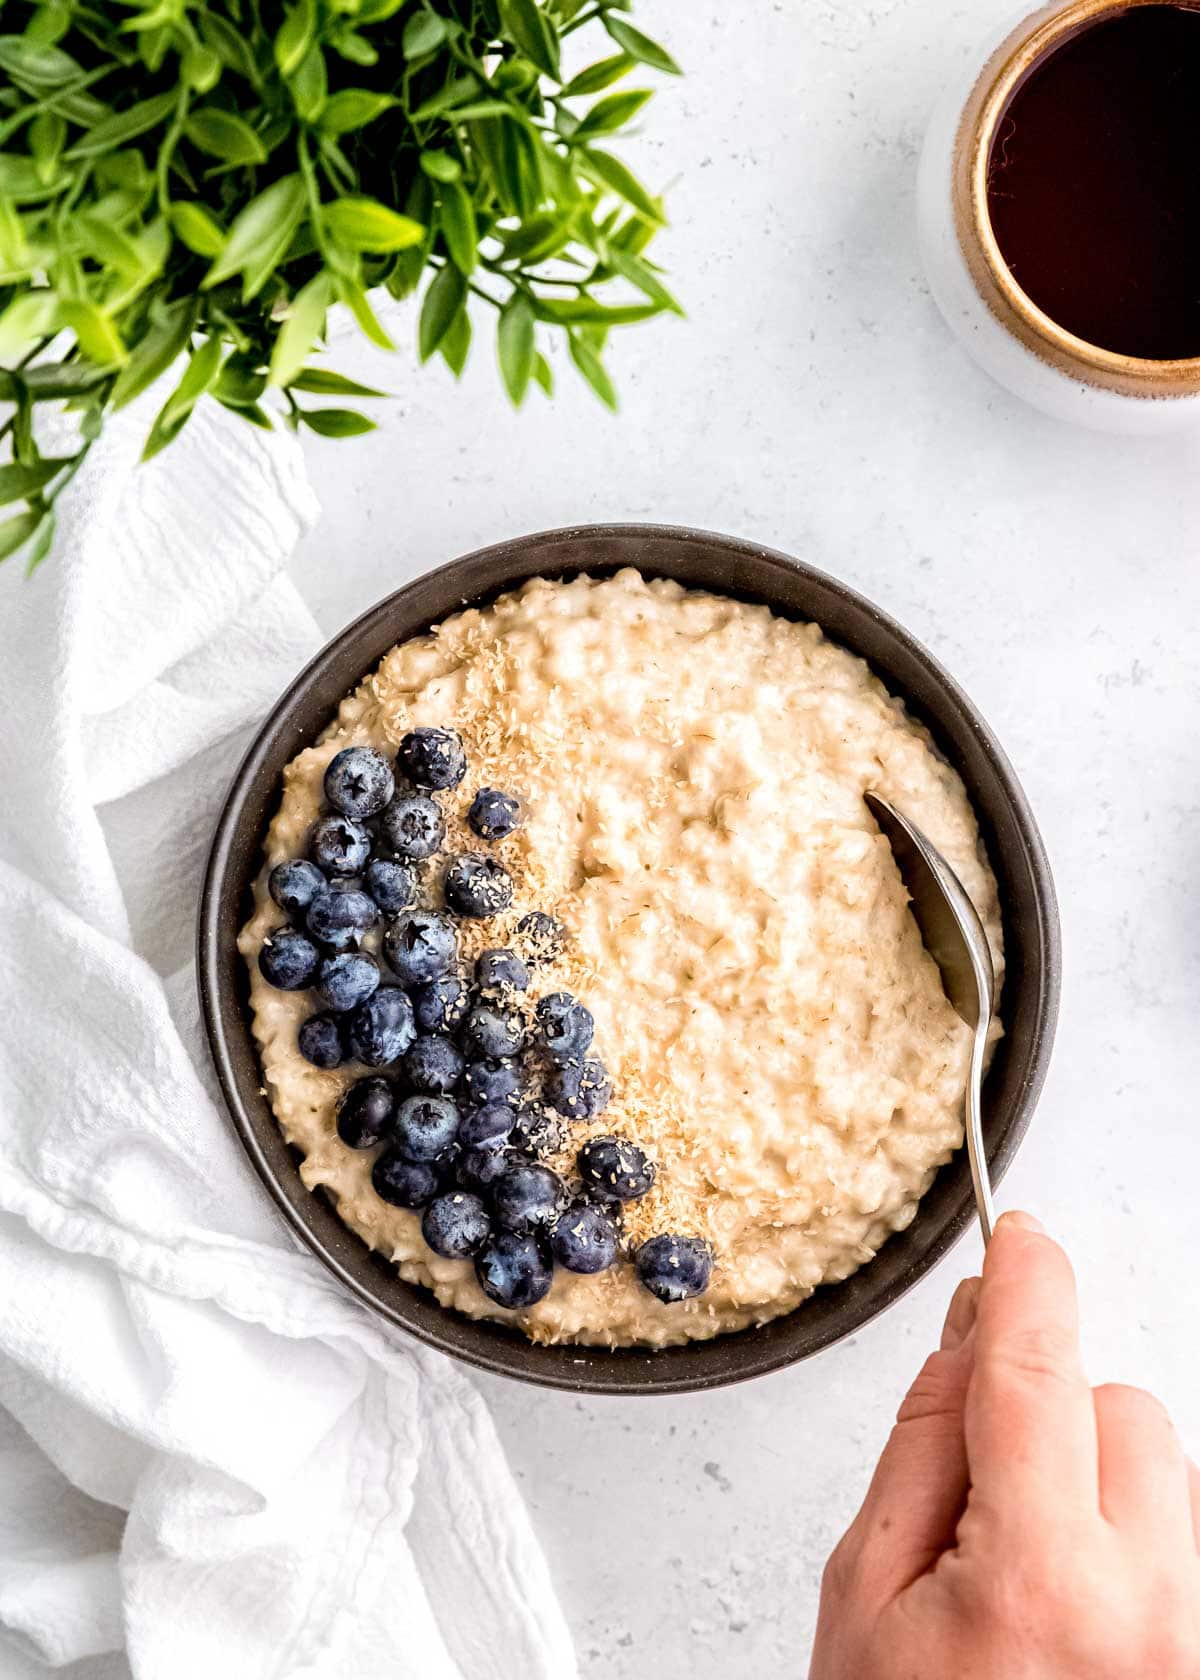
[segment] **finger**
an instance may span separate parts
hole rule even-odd
[[[962,1345],[975,1323],[981,1279],[977,1276],[961,1280],[952,1298],[945,1319],[940,1346],[944,1350],[951,1350]]]
[[[1187,1464],[1190,1498],[1195,1545],[1198,1553],[1200,1553],[1200,1471],[1194,1463],[1189,1459]]]
[[[999,1221],[985,1259],[974,1337],[974,1363],[965,1409],[965,1435],[972,1493],[988,1511],[1020,1528],[1039,1518],[1052,1522],[1099,1510],[1096,1421],[1091,1392],[1083,1373],[1078,1338],[1078,1310],[1074,1275],[1066,1255],[1029,1216],[1008,1214]]]
[[[1169,1415],[1157,1399],[1142,1390],[1117,1383],[1098,1386],[1093,1396],[1098,1438],[1100,1501],[1102,1512],[1111,1524],[1138,1536],[1167,1543],[1173,1550],[1194,1543],[1193,1519],[1185,1455]]]
[[[968,1484],[963,1428],[963,1409],[973,1354],[970,1339],[978,1280],[966,1280],[957,1290],[948,1310],[940,1350],[929,1357],[906,1395],[860,1511],[847,1538],[877,1604],[884,1606],[926,1571],[954,1541],[955,1530],[965,1502]]]

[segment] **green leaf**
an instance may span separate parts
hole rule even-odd
[[[56,516],[54,508],[50,506],[45,509],[27,552],[26,569],[26,577],[30,578],[48,555],[53,542],[56,528]]]
[[[26,465],[15,462],[0,466],[0,505],[4,505],[36,495],[66,466],[73,462],[74,456],[40,457],[36,462]]]
[[[42,202],[65,190],[70,183],[68,176],[61,171],[51,182],[44,181],[33,158],[17,154],[0,154],[0,193],[16,204]]]
[[[598,101],[581,120],[572,133],[571,140],[580,140],[595,134],[611,133],[619,129],[635,115],[653,95],[650,90],[628,90],[607,97]]]
[[[234,220],[222,254],[216,260],[203,281],[203,287],[209,288],[239,273],[244,274],[244,296],[248,300],[259,290],[283,256],[304,217],[306,197],[303,181],[298,174],[289,174],[272,183],[248,203]]]
[[[61,313],[64,325],[73,331],[80,349],[97,366],[120,366],[127,358],[127,352],[114,321],[93,304],[83,300],[66,300],[61,305]]]
[[[322,133],[336,136],[363,128],[398,103],[393,97],[366,89],[348,88],[335,93],[328,99],[320,115],[318,125]]]
[[[534,0],[502,0],[502,18],[506,30],[524,57],[556,81],[560,79],[559,45],[557,32]]]
[[[351,311],[365,336],[382,349],[394,350],[394,344],[372,309],[362,285],[351,277],[344,275],[336,275],[335,282],[338,297]]]
[[[513,404],[518,407],[524,400],[532,373],[535,351],[535,318],[527,294],[515,290],[499,314],[497,338],[498,361],[504,384]]]
[[[181,66],[183,80],[195,92],[202,95],[210,92],[220,79],[223,63],[218,53],[211,48],[201,45],[192,45],[185,54]]]
[[[470,74],[454,78],[429,97],[411,113],[411,122],[418,123],[462,105],[478,90],[480,84],[476,77]],[[508,107],[501,104],[501,110],[507,111]]]
[[[436,273],[425,294],[419,319],[418,341],[420,359],[426,362],[438,347],[466,298],[467,292],[466,278],[454,264],[446,264]]]
[[[332,300],[332,286],[329,276],[322,272],[309,281],[294,297],[275,343],[270,362],[270,383],[275,386],[287,386],[295,380],[314,344],[324,329],[327,310]]]
[[[388,393],[365,385],[328,369],[309,367],[304,369],[289,382],[289,389],[315,394],[352,396],[362,398],[386,398]]]
[[[603,403],[615,412],[618,405],[615,389],[599,357],[589,345],[573,333],[568,336],[568,346],[572,361]]]
[[[63,325],[61,305],[57,295],[48,288],[39,288],[18,294],[0,316],[0,359],[22,354],[36,339],[48,336]]]
[[[350,409],[328,408],[317,410],[305,410],[300,413],[300,421],[311,430],[326,438],[344,438],[357,436],[376,429],[376,422]]]
[[[44,516],[44,510],[38,507],[34,507],[4,521],[0,526],[0,561],[5,560],[22,548],[39,528]]]
[[[215,106],[206,106],[193,111],[186,120],[184,132],[188,139],[203,152],[234,165],[256,164],[266,162],[267,154],[258,135],[242,117]]]
[[[406,0],[362,0],[355,14],[356,20],[359,24],[365,26],[388,19],[401,9]]]
[[[633,58],[661,72],[676,75],[681,74],[680,67],[663,47],[624,19],[606,10],[603,14],[603,24],[613,41]]]
[[[464,304],[453,319],[441,340],[438,351],[456,378],[461,377],[468,356],[472,335],[472,328],[469,313]]]
[[[157,416],[143,452],[142,460],[149,460],[176,437],[191,414],[198,400],[215,381],[219,372],[223,350],[221,339],[215,335],[207,338],[199,348],[193,351],[180,382]]]
[[[605,305],[590,297],[561,298],[535,295],[532,301],[536,317],[541,320],[560,325],[573,325],[594,324],[608,326],[628,325],[647,320],[662,313],[662,306],[655,303],[620,305]]]
[[[106,371],[83,362],[71,362],[60,364],[44,364],[23,369],[19,377],[35,401],[61,397],[75,397],[96,387],[110,377]]]
[[[101,217],[85,211],[75,213],[75,223],[87,252],[110,267],[127,276],[139,276],[147,272],[147,257],[134,239]]]
[[[267,375],[261,370],[258,357],[252,353],[245,356],[235,350],[226,359],[212,388],[213,395],[227,407],[251,408],[256,406],[267,385]]]
[[[59,166],[59,159],[65,143],[67,128],[65,119],[53,111],[42,111],[29,125],[29,147],[42,181],[48,183],[54,179]]]
[[[378,51],[364,35],[348,28],[343,28],[329,38],[329,47],[344,59],[362,67],[371,67],[378,63],[379,57]]]
[[[356,196],[340,198],[322,208],[328,231],[337,242],[353,251],[382,252],[396,251],[421,243],[427,231],[421,224],[372,199]]]
[[[635,61],[623,52],[599,61],[578,74],[563,89],[563,98],[581,97],[602,91],[630,72]]]
[[[203,205],[190,201],[180,201],[170,205],[168,213],[171,226],[179,240],[196,254],[212,259],[218,257],[225,247],[226,233]]]
[[[425,175],[440,182],[458,181],[461,177],[462,167],[458,159],[449,152],[431,151],[423,151],[419,157],[420,166]]]
[[[289,8],[274,41],[274,57],[280,74],[286,79],[298,68],[316,38],[316,9],[314,0],[297,0],[296,4]]]
[[[227,19],[206,8],[199,13],[198,24],[202,40],[220,59],[224,66],[249,81],[256,87],[261,86],[261,80],[253,54],[247,41]]]
[[[0,36],[0,67],[16,80],[40,91],[49,91],[69,83],[82,74],[82,67],[74,58],[55,46],[40,44],[18,35]]]
[[[139,395],[170,369],[187,347],[195,319],[195,306],[192,300],[184,299],[165,309],[133,348],[113,388],[111,398],[113,409],[119,409]]]
[[[142,101],[100,122],[71,147],[65,155],[68,160],[84,159],[112,152],[166,121],[176,108],[178,94],[172,92]]]
[[[312,46],[297,69],[288,80],[296,112],[303,122],[312,123],[316,121],[325,103],[328,90],[328,83],[324,55],[318,46]]]
[[[535,352],[533,363],[532,378],[549,398],[553,395],[554,385],[553,373],[549,363],[541,352]]]
[[[438,222],[452,262],[466,275],[474,269],[477,256],[477,229],[473,202],[462,185],[456,181],[443,184],[438,201]]]
[[[616,246],[609,246],[606,253],[606,265],[627,279],[648,297],[667,311],[683,316],[685,312],[679,302],[667,288],[651,265],[639,257]]]
[[[405,58],[411,60],[420,58],[437,49],[447,38],[449,31],[446,19],[431,12],[422,10],[415,13],[406,24],[402,37],[402,51]]]
[[[579,154],[582,165],[588,174],[622,198],[650,222],[663,224],[664,218],[661,206],[642,185],[623,162],[612,154],[586,146]]]

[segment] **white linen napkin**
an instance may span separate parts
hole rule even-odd
[[[56,551],[30,583],[11,565],[0,576],[0,1674],[68,1664],[74,1680],[268,1680],[571,1680],[576,1664],[543,1559],[485,1408],[461,1370],[376,1323],[294,1244],[253,1176],[214,1093],[199,1035],[191,951],[200,870],[218,804],[253,723],[318,642],[315,625],[282,568],[316,510],[296,447],[204,404],[176,443],[148,467],[134,466],[152,399],[99,443],[64,507]]]

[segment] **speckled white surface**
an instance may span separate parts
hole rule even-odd
[[[966,360],[934,311],[920,275],[912,213],[916,151],[939,84],[1007,3],[799,0],[749,6],[640,0],[642,21],[669,41],[689,73],[651,106],[638,155],[643,175],[669,190],[674,225],[660,245],[690,318],[629,330],[612,351],[624,409],[610,418],[565,369],[560,397],[513,417],[498,393],[490,345],[478,343],[461,390],[444,371],[345,345],[338,364],[404,393],[371,438],[309,451],[326,517],[299,554],[295,573],[328,632],[420,570],[491,540],[563,523],[622,518],[686,522],[757,538],[817,561],[889,607],[952,667],[1000,732],[1040,816],[1060,886],[1066,955],[1063,1015],[1055,1062],[1038,1118],[999,1200],[1033,1207],[1069,1244],[1080,1271],[1092,1373],[1152,1385],[1176,1412],[1194,1456],[1200,1452],[1200,1360],[1196,1332],[1200,1146],[1200,435],[1134,443],[1070,430],[1019,406]],[[573,1400],[492,1381],[485,1384],[560,1582],[589,1680],[734,1680],[756,1673],[804,1674],[822,1558],[855,1505],[906,1382],[933,1339],[956,1278],[979,1262],[973,1235],[921,1288],[856,1339],[812,1363],[742,1389],[666,1401]]]

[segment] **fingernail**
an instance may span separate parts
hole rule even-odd
[[[981,1280],[976,1276],[964,1280],[959,1284],[950,1302],[943,1328],[940,1346],[944,1351],[955,1351],[962,1346],[973,1329],[977,1313],[979,1288]]]
[[[1045,1235],[1045,1229],[1039,1220],[1027,1212],[1020,1210],[1013,1210],[1003,1214],[997,1223],[998,1227],[1002,1225],[1013,1226],[1026,1231]]]

